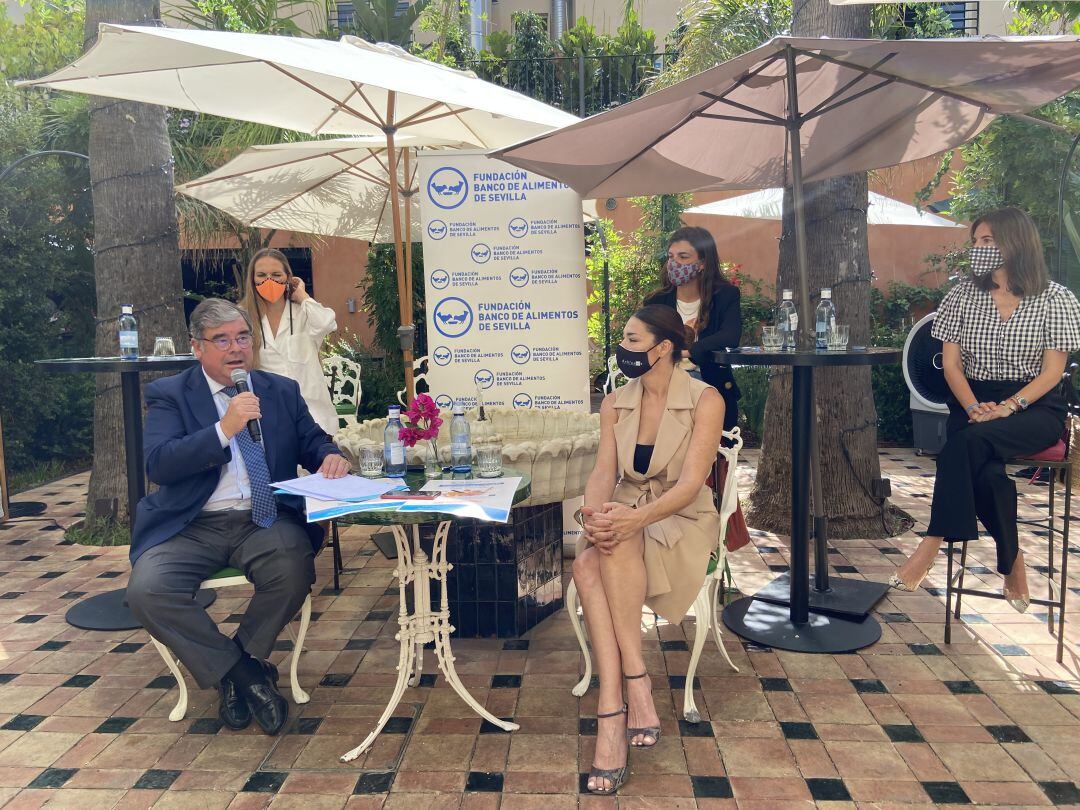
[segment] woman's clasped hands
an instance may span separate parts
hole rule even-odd
[[[600,508],[582,507],[581,512],[584,533],[586,540],[594,546],[602,554],[611,555],[617,545],[630,539],[644,528],[646,523],[637,509],[618,502],[607,502]]]

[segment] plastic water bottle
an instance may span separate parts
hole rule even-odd
[[[405,447],[399,435],[402,426],[400,418],[400,407],[396,405],[389,406],[387,426],[384,431],[384,474],[388,477],[402,478],[406,472],[406,464]]]
[[[782,300],[777,309],[776,320],[777,329],[783,339],[781,350],[787,352],[795,352],[798,329],[798,313],[793,300],[793,290],[785,289],[782,293]]]
[[[831,288],[822,288],[820,296],[820,301],[815,311],[815,334],[816,350],[823,351],[828,348],[828,333],[835,326],[836,320],[835,308],[831,299]]]
[[[129,304],[121,305],[121,314],[118,319],[120,357],[125,360],[136,360],[138,356],[138,323],[136,318],[133,314],[133,307]]]
[[[453,410],[453,416],[450,423],[451,449],[451,464],[455,473],[472,473],[472,453],[470,425],[464,414],[464,406],[460,404],[455,404]]]

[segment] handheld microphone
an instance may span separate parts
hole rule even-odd
[[[247,373],[244,369],[236,368],[231,374],[231,380],[238,393],[249,392],[250,388],[248,384]],[[261,443],[261,429],[257,419],[248,420],[247,429],[253,441]]]

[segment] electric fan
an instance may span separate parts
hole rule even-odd
[[[912,328],[905,342],[903,353],[902,367],[905,381],[909,389],[909,405],[911,409],[915,451],[917,455],[939,453],[945,442],[945,426],[949,412],[946,402],[950,392],[942,370],[942,341],[932,337],[931,330],[936,313],[930,313],[917,322]]]

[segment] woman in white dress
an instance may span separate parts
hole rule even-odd
[[[338,431],[338,418],[323,374],[319,352],[326,337],[337,328],[335,311],[320,304],[307,293],[303,280],[293,275],[288,259],[280,250],[265,248],[256,252],[247,266],[240,305],[247,311],[253,324],[258,324],[260,328],[256,330],[255,359],[257,368],[296,380],[313,418],[328,434],[332,435]]]

